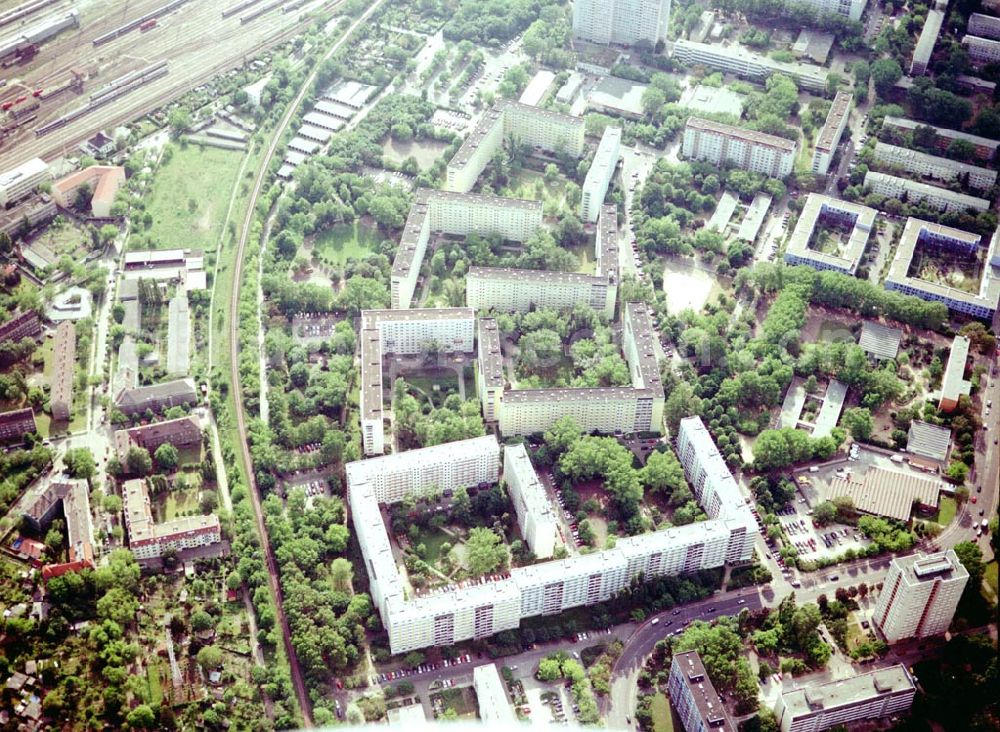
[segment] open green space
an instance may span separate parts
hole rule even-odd
[[[569,249],[577,258],[580,264],[577,271],[582,274],[593,275],[597,266],[594,259],[594,247],[593,243],[588,241],[587,243],[581,245],[569,247]]]
[[[946,496],[942,496],[939,503],[938,514],[935,520],[942,526],[948,526],[954,519],[957,513],[957,503],[954,498]]]
[[[453,709],[458,718],[466,718],[475,719],[478,712],[478,706],[475,693],[471,687],[447,689],[431,695],[432,705],[437,706],[436,701],[441,703],[441,712],[435,711],[440,715],[444,710]]]
[[[163,698],[163,692],[161,683],[160,668],[158,663],[152,662],[147,667],[147,680],[149,692],[149,700],[150,704],[155,706],[160,704]]]
[[[57,259],[63,256],[69,256],[76,262],[80,261],[90,249],[90,238],[81,226],[77,225],[73,220],[64,216],[59,216],[37,236],[32,238],[31,244],[46,248],[56,255]]]
[[[341,270],[349,259],[362,259],[377,251],[381,239],[376,228],[355,221],[351,223],[337,224],[317,234],[312,242],[313,256],[319,262]]]
[[[402,163],[411,157],[415,159],[421,171],[428,170],[447,147],[445,142],[433,140],[411,141],[402,142],[390,138],[382,145],[384,159],[396,164]]]
[[[659,693],[654,698],[651,704],[651,712],[654,732],[673,732],[674,728],[672,710],[671,710],[668,697],[663,693]]]
[[[548,208],[555,207],[561,209],[565,203],[565,190],[567,179],[560,174],[552,183],[545,182],[543,174],[533,170],[522,170],[510,183],[508,187],[511,197],[533,200],[542,200],[544,205]]]
[[[996,603],[998,596],[1000,596],[1000,587],[997,586],[1000,581],[1000,577],[998,577],[998,567],[1000,567],[997,561],[993,561],[986,565],[984,576],[985,583],[993,592],[992,602]]]
[[[136,239],[153,248],[189,248],[210,251],[217,246],[243,153],[208,147],[203,149],[196,145],[175,145],[170,159],[159,168],[149,192],[145,197],[146,209],[152,216],[152,226]]]
[[[180,516],[199,513],[199,496],[200,490],[196,488],[181,490],[171,489],[153,498],[152,504],[154,519],[159,523],[172,520]]]
[[[415,546],[423,544],[426,550],[424,557],[425,561],[439,569],[438,564],[440,558],[442,546],[447,542],[455,546],[460,540],[441,529],[429,529],[421,531],[419,537],[414,543]]]

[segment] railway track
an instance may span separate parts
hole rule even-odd
[[[239,370],[239,330],[238,315],[243,265],[258,199],[267,179],[269,165],[291,120],[315,81],[319,68],[350,39],[358,27],[366,21],[385,0],[376,0],[372,4],[314,66],[299,91],[282,116],[261,161],[248,199],[242,228],[235,253],[234,282],[230,298],[230,325],[229,329],[230,375],[235,405],[237,429],[239,437],[239,456],[250,484],[248,492],[253,505],[257,527],[262,540],[271,591],[275,601],[277,618],[281,626],[293,684],[306,728],[313,727],[310,699],[292,642],[290,628],[284,609],[278,570],[268,537],[248,444]]]

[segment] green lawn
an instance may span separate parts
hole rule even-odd
[[[149,691],[150,704],[155,707],[159,705],[163,698],[163,692],[161,683],[159,663],[154,662],[147,665],[147,680]]]
[[[588,242],[582,245],[571,247],[568,249],[579,259],[579,267],[577,272],[590,275],[594,274],[596,266],[594,259],[594,247],[593,242]]]
[[[153,505],[155,517],[158,523],[171,520],[185,514],[199,513],[199,489],[189,489],[187,490],[167,490],[164,494],[154,497]]]
[[[475,693],[471,687],[464,687],[444,690],[431,696],[431,700],[440,699],[443,705],[443,710],[454,709],[459,718],[466,718],[475,719],[478,712],[478,705],[476,699]]]
[[[425,559],[431,565],[436,566],[440,558],[441,548],[444,543],[450,543],[454,545],[461,542],[454,537],[441,530],[430,530],[426,531],[422,531],[415,545],[423,544],[427,551]]]
[[[674,728],[672,711],[670,707],[669,700],[665,694],[661,693],[655,696],[651,705],[651,710],[654,732],[673,732]]]
[[[153,216],[153,225],[136,239],[144,245],[159,248],[190,248],[210,251],[216,249],[243,153],[208,147],[202,150],[199,146],[190,144],[185,146],[174,145],[172,157],[157,171],[149,193],[145,196],[146,210]]]
[[[940,500],[937,519],[937,523],[944,527],[948,526],[954,519],[957,513],[957,502],[953,497],[942,496]]]
[[[1000,588],[998,588],[998,561],[993,561],[986,565],[984,577],[986,585],[992,590],[993,596],[992,601],[995,603],[1000,595]]]
[[[341,270],[351,258],[362,259],[375,252],[382,238],[376,229],[356,222],[348,224],[337,224],[316,235],[313,244],[314,257],[319,261]]]

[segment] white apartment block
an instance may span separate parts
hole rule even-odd
[[[931,155],[918,151],[877,141],[874,152],[875,159],[881,163],[914,174],[946,182],[956,181],[965,182],[969,187],[985,191],[993,187],[997,182],[997,171],[942,157]]]
[[[686,158],[707,161],[717,165],[730,163],[741,169],[783,179],[792,172],[798,143],[787,139],[695,117],[689,117],[685,127],[681,152]]]
[[[911,638],[923,638],[944,633],[950,625],[969,576],[953,549],[927,556],[915,555],[893,558],[879,595],[873,617],[874,622],[889,643]]]
[[[158,524],[154,521],[149,494],[144,479],[126,480],[122,487],[123,511],[130,549],[137,560],[158,559],[168,550],[179,551],[219,543],[221,539],[221,527],[217,514],[184,516]]]
[[[576,273],[489,267],[470,267],[466,278],[466,302],[468,307],[478,310],[492,309],[505,312],[527,312],[534,308],[570,309],[582,301],[611,320],[614,316],[619,274],[618,268],[617,211],[613,205],[603,205],[600,210],[595,241],[595,275]]]
[[[560,560],[513,569],[511,575],[521,594],[521,618],[559,613],[574,607],[590,605],[608,600],[628,585],[627,564],[621,553],[614,550],[607,550]]]
[[[910,76],[917,76],[925,74],[940,32],[945,16],[944,11],[937,9],[929,9],[926,18],[911,59]]]
[[[803,3],[813,8],[820,14],[837,14],[854,21],[859,21],[866,6],[868,0],[807,0]]]
[[[965,48],[969,56],[970,61],[973,67],[978,68],[995,63],[1000,62],[1000,40],[996,40],[973,35],[965,35],[962,39],[961,43]]]
[[[371,310],[362,312],[360,339],[361,381],[361,426],[363,446],[365,455],[382,454],[385,448],[384,427],[383,370],[383,357],[390,354],[405,355],[425,353],[435,349],[444,353],[469,353],[474,349],[475,327],[475,313],[469,308],[427,308],[408,310]]]
[[[570,388],[509,390],[504,393],[499,422],[500,433],[505,437],[536,434],[546,431],[562,416],[571,416],[583,431],[609,433],[617,431],[628,433],[643,431],[660,432],[661,426],[653,423],[655,394],[653,390],[628,387],[611,387],[607,388]]]
[[[14,168],[0,174],[0,207],[5,207],[22,199],[27,196],[42,183],[49,181],[52,177],[49,167],[41,158],[33,158]]]
[[[512,729],[517,727],[518,721],[514,713],[506,692],[506,687],[494,663],[476,666],[473,670],[473,683],[476,693],[481,721],[486,725],[498,725],[498,729]]]
[[[909,276],[911,261],[918,246],[927,246],[945,250],[971,258],[977,256],[982,244],[982,236],[911,217],[907,221],[897,247],[896,253],[884,282],[885,289],[915,296],[928,301],[943,302],[953,311],[992,321],[1000,303],[1000,227],[994,234],[989,243],[985,258],[982,277],[978,291],[971,292],[943,284]]]
[[[543,486],[536,473],[526,449],[523,445],[509,446],[504,449],[504,477],[517,517],[519,528],[522,536],[535,556],[541,559],[551,558],[557,541],[558,525],[556,514]]]
[[[967,29],[968,34],[981,37],[995,39],[1000,39],[1000,17],[993,16],[980,13],[972,13],[969,18]]]
[[[838,91],[826,119],[823,127],[820,131],[816,143],[812,163],[812,171],[819,175],[826,175],[847,124],[852,103],[853,96],[850,92]]]
[[[581,217],[584,223],[592,223],[596,222],[600,214],[609,185],[614,175],[619,158],[622,128],[609,126],[605,129],[596,153],[581,190]]]
[[[477,380],[477,390],[482,407],[484,420],[488,422],[498,421],[505,386],[504,367],[499,327],[494,318],[480,318],[478,327]]]
[[[468,237],[471,233],[500,235],[509,241],[523,241],[529,238],[540,228],[542,221],[542,203],[538,201],[421,189],[416,192],[414,203],[408,215],[394,262],[391,277],[391,304],[393,309],[407,309],[411,304],[430,237],[434,233]]]
[[[435,492],[495,483],[499,480],[500,448],[495,437],[490,435],[351,462],[344,466],[351,486],[370,485],[377,502],[388,504],[399,502],[408,496],[421,496]]]
[[[597,44],[616,44],[631,45],[644,40],[651,45],[666,40],[671,10],[671,0],[577,0],[573,4],[573,29],[575,37]]]
[[[855,274],[862,258],[871,232],[874,228],[877,210],[820,194],[810,193],[787,245],[784,260],[789,265],[806,265],[818,270],[832,270],[851,275]],[[832,224],[842,229],[851,229],[847,241],[837,254],[817,250],[809,247],[817,225]]]
[[[688,67],[699,65],[726,73],[730,73],[762,83],[775,72],[788,76],[794,80],[800,89],[815,93],[825,93],[828,73],[823,67],[810,64],[781,62],[753,52],[743,47],[736,45],[725,46],[680,39],[674,43],[673,58],[682,65]]]
[[[774,712],[782,732],[819,732],[833,727],[895,715],[910,708],[916,691],[914,681],[902,664],[875,670],[848,678],[807,686],[782,693],[778,698]]]
[[[943,211],[965,212],[969,210],[984,211],[989,209],[991,203],[987,200],[948,190],[920,182],[878,172],[872,171],[865,174],[864,186],[874,192],[886,196],[904,199],[911,203],[924,202],[933,207]]]
[[[756,531],[756,522],[737,484],[705,425],[699,417],[689,417],[681,420],[677,441],[678,456],[687,478],[697,499],[709,517],[723,521],[730,533],[730,541],[727,553],[727,561],[745,561],[751,559],[753,548],[753,536]]]
[[[654,425],[662,425],[663,411],[663,391],[658,354],[658,337],[651,310],[645,303],[630,302],[625,304],[622,317],[623,335],[623,354],[629,366],[633,387],[637,389],[649,389],[660,396],[654,400],[651,421]]]
[[[476,180],[506,139],[513,138],[519,142],[547,152],[565,152],[575,157],[580,157],[584,150],[584,138],[585,132],[583,119],[546,110],[512,101],[496,103],[491,109],[487,110],[448,165],[446,190],[463,193],[472,190]]]

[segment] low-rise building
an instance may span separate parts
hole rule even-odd
[[[706,161],[719,165],[731,163],[742,169],[778,178],[784,178],[792,172],[798,145],[794,141],[768,134],[732,126],[696,117],[690,117],[686,123],[682,145],[682,154],[689,159]]]
[[[185,289],[181,286],[170,301],[168,308],[167,354],[166,365],[168,374],[174,376],[185,376],[190,372],[191,322],[188,297]]]
[[[943,463],[947,458],[951,441],[951,432],[949,428],[931,424],[920,420],[912,420],[907,437],[907,452]]]
[[[930,555],[894,556],[877,600],[872,620],[888,643],[893,643],[910,638],[924,638],[944,633],[950,626],[962,594],[970,575],[961,563],[953,549]]]
[[[604,131],[598,148],[581,190],[581,218],[584,223],[592,223],[596,222],[603,206],[609,185],[617,167],[622,131],[621,127],[607,126]]]
[[[73,405],[73,385],[76,374],[75,362],[76,352],[76,341],[74,324],[70,321],[62,321],[56,330],[53,349],[53,374],[50,392],[50,407],[53,420],[66,421],[70,419]]]
[[[477,666],[473,669],[473,684],[477,696],[480,718],[485,725],[498,725],[501,730],[505,725],[509,729],[516,727],[518,723],[517,718],[513,711],[505,689],[505,685],[494,663]]]
[[[129,451],[134,447],[144,448],[152,455],[162,444],[170,444],[175,447],[182,448],[200,445],[202,438],[202,431],[198,419],[192,415],[180,418],[122,430],[117,430],[114,434],[115,449],[120,465],[125,468]]]
[[[911,59],[910,76],[917,76],[925,74],[935,46],[946,14],[941,10],[932,8],[927,11],[926,18]]]
[[[924,202],[937,209],[948,212],[987,211],[991,207],[988,200],[903,178],[874,171],[870,171],[865,175],[864,186],[874,192],[882,195],[906,200],[911,203]]]
[[[30,407],[0,413],[0,443],[21,442],[27,434],[33,434],[37,432],[33,411]]]
[[[73,173],[57,181],[52,188],[53,199],[62,208],[73,208],[78,194],[85,185],[89,191],[91,216],[99,218],[111,217],[111,209],[118,191],[125,181],[125,168],[116,166],[99,166],[95,165]]]
[[[6,207],[30,195],[37,187],[51,179],[51,173],[48,165],[38,157],[25,162],[18,166],[0,174],[0,207]]]
[[[33,310],[17,311],[6,321],[0,324],[0,343],[17,342],[25,338],[37,339],[43,333],[37,312]]]
[[[180,551],[219,543],[222,539],[220,522],[216,514],[177,517],[159,524],[154,521],[149,493],[145,481],[141,479],[126,480],[122,486],[123,511],[130,550],[139,561],[160,559],[167,550]]]
[[[816,732],[856,722],[869,721],[897,714],[910,708],[916,691],[914,681],[902,664],[878,669],[851,677],[803,687],[782,693],[778,698],[775,713],[781,732]]]
[[[871,466],[862,472],[854,471],[834,477],[830,482],[829,495],[833,497],[843,497],[851,499],[856,510],[862,513],[889,518],[902,522],[909,520],[915,504],[929,510],[935,510],[938,506],[942,483],[938,480],[921,476],[909,471],[892,470]]]
[[[976,155],[980,160],[989,161],[993,159],[1000,144],[1000,141],[960,131],[932,126],[921,122],[892,116],[885,116],[882,127],[912,132],[919,127],[929,128],[935,132],[935,146],[942,151],[946,151],[952,143],[957,140],[967,142],[973,146]]]
[[[961,43],[967,52],[971,63],[973,67],[978,69],[991,64],[995,64],[1000,61],[1000,40],[972,35],[965,35],[962,39]]]
[[[968,337],[956,335],[949,351],[949,356],[942,380],[941,394],[938,407],[941,411],[950,412],[957,407],[961,396],[968,396],[971,392],[971,382],[965,378],[965,371],[971,343]]]
[[[504,451],[504,479],[514,506],[521,535],[534,555],[540,559],[547,559],[552,557],[556,544],[558,533],[558,522],[555,512],[543,486],[537,475],[524,445],[507,446]]]
[[[823,67],[810,64],[777,61],[767,56],[755,53],[741,46],[702,43],[679,38],[674,44],[673,59],[685,67],[699,65],[744,77],[762,83],[773,74],[781,74],[792,78],[801,89],[815,93],[825,93],[828,73]]]
[[[126,389],[115,396],[115,407],[128,417],[150,411],[156,413],[170,407],[195,405],[198,400],[197,390],[193,379],[185,378],[148,386]]]
[[[754,197],[741,223],[737,233],[737,238],[750,243],[754,242],[760,230],[772,202],[772,196],[764,192],[757,192]]]
[[[854,275],[861,261],[870,235],[875,226],[876,211],[871,208],[810,192],[787,245],[784,257],[786,263],[793,265],[804,264],[818,270],[830,270]],[[828,247],[826,252],[814,240],[819,235],[817,227],[833,227],[848,235],[840,244]]]
[[[668,681],[668,695],[686,732],[734,732],[737,728],[730,717],[721,698],[712,683],[697,651],[687,651],[673,654]]]
[[[886,143],[877,142],[874,151],[875,161],[911,173],[947,182],[956,181],[962,182],[972,188],[987,191],[997,183],[997,171],[942,157],[936,156]]]
[[[531,106],[537,106],[546,98],[549,88],[555,79],[555,73],[546,69],[542,69],[537,71],[522,93],[519,99],[519,103]]]
[[[871,321],[864,321],[859,339],[859,345],[869,356],[877,361],[896,358],[903,333],[902,330]]]
[[[847,124],[852,104],[853,96],[849,91],[839,91],[836,95],[829,111],[823,127],[820,131],[816,141],[812,162],[812,171],[819,175],[826,175]]]
[[[907,221],[897,247],[896,253],[884,282],[885,289],[915,296],[928,301],[944,303],[952,311],[991,321],[1000,303],[1000,229],[995,232],[983,257],[981,280],[976,290],[953,287],[941,281],[929,281],[911,273],[911,263],[919,247],[931,247],[949,252],[949,256],[963,257],[974,263],[980,256],[982,239],[979,235],[910,217]]]

